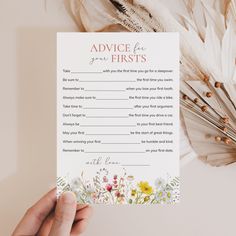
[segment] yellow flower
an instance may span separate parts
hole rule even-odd
[[[150,200],[150,198],[151,197],[147,196],[144,198],[144,202],[146,202]]]
[[[170,198],[171,198],[171,192],[167,192],[167,197]]]
[[[149,182],[145,182],[141,181],[138,185],[140,189],[142,192],[143,193],[148,194],[146,195],[151,195],[153,192],[153,188],[147,183]]]
[[[132,189],[131,194],[131,196],[135,197],[134,196],[136,195],[137,191],[134,189]]]

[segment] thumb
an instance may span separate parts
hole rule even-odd
[[[72,192],[64,192],[59,199],[56,207],[54,220],[53,223],[49,236],[69,236],[71,231],[72,225],[75,217],[76,211],[76,206],[77,206],[75,194]]]

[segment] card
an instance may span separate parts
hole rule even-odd
[[[101,204],[169,204],[179,202],[179,37],[178,33],[84,33],[58,33],[57,38],[57,179],[58,195],[67,190],[73,191],[76,195],[78,203]]]

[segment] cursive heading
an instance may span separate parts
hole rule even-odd
[[[143,63],[147,62],[147,55],[145,54],[146,48],[142,46],[139,42],[137,42],[133,45],[132,45],[128,43],[118,43],[120,44],[112,43],[110,44],[106,43],[92,44],[90,51],[93,55],[90,60],[90,65],[100,62],[105,62],[109,61],[112,63]],[[106,55],[108,54],[109,56]]]

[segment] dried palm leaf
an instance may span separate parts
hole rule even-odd
[[[90,1],[90,6],[87,0],[83,5],[83,11],[79,13],[82,14],[86,12],[87,16],[83,15],[83,23],[87,30],[98,30],[99,26],[93,27],[88,24],[93,24],[90,12],[93,11],[93,15],[104,16],[99,27],[106,30],[117,31],[117,24],[121,25],[118,29],[137,32],[147,32],[176,31],[180,33],[181,43],[180,47],[181,53],[180,63],[181,73],[181,85],[180,87],[182,112],[190,141],[194,149],[203,161],[215,166],[227,165],[236,161],[236,68],[235,64],[236,52],[236,0],[176,0],[185,7],[184,11],[177,11],[173,12],[168,6],[168,0],[163,1],[159,0],[135,0],[131,3],[125,0],[106,0],[106,6],[102,12],[101,8],[95,10],[94,1]],[[97,0],[96,3],[100,4],[101,0]]]

